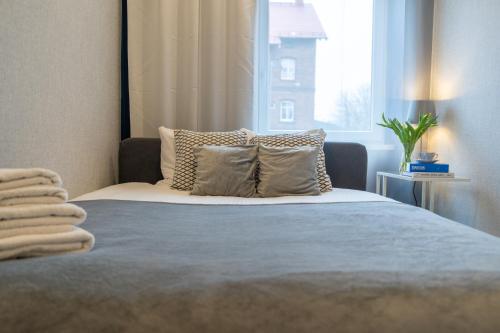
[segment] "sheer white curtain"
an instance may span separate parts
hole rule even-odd
[[[380,111],[391,117],[395,117],[401,120],[407,119],[408,102],[414,99],[425,99],[429,97],[430,87],[430,77],[432,54],[432,33],[434,0],[374,0],[385,4],[386,9],[385,14],[384,41],[383,45],[385,52],[384,59],[384,91],[383,95],[384,103]],[[403,151],[401,145],[395,134],[388,130],[384,130],[384,141],[389,148],[384,150],[369,149],[368,189],[373,191],[375,187],[375,171],[392,171],[397,170]],[[391,197],[404,202],[413,202],[412,190],[407,183],[397,182],[389,187]]]
[[[162,126],[199,130],[229,130],[244,127],[253,127],[253,112],[252,108],[253,88],[254,23],[255,19],[256,0],[128,0],[128,39],[131,126],[131,136],[157,136],[157,127]]]

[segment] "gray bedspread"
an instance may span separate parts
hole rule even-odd
[[[96,247],[91,253],[0,262],[0,332],[500,332],[500,239],[447,220],[422,209],[398,203],[355,203],[247,206],[207,206],[124,201],[100,200],[77,203],[88,211],[88,219],[84,227],[96,235]]]

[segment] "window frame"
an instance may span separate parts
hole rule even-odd
[[[373,0],[372,58],[371,91],[371,109],[370,130],[356,131],[327,131],[327,141],[348,141],[364,143],[373,146],[384,145],[385,139],[383,129],[375,124],[375,117],[379,117],[386,108],[386,83],[387,53],[386,49],[387,41],[387,22],[388,0]],[[269,25],[269,0],[257,0],[256,15],[256,32],[255,63],[254,96],[255,100],[254,109],[256,132],[262,134],[274,134],[280,132],[297,132],[301,129],[293,130],[269,129],[269,101],[270,95],[269,90],[271,78],[270,71],[270,57],[268,37]]]
[[[280,107],[279,112],[280,118],[280,122],[286,123],[290,123],[295,122],[295,101],[289,99],[285,99],[280,101]],[[283,111],[285,111],[285,117],[283,117]],[[283,108],[288,108],[288,111],[287,109]]]

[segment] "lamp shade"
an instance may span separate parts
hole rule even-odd
[[[410,101],[410,103],[408,111],[407,121],[412,124],[418,124],[420,116],[421,115],[428,113],[434,115],[436,114],[434,101],[428,100],[412,100],[414,101]]]

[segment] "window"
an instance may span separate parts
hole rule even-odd
[[[295,66],[296,62],[295,59],[289,58],[282,58],[280,64],[281,62],[281,72],[280,76],[281,80],[295,80]]]
[[[295,105],[296,104],[292,101],[286,100],[280,102],[280,122],[294,122]]]
[[[360,142],[375,134],[381,136],[381,132],[374,124],[374,104],[382,111],[381,102],[375,100],[373,92],[385,88],[384,83],[375,88],[373,82],[382,70],[382,51],[374,50],[374,41],[381,39],[375,32],[383,33],[382,23],[384,14],[383,1],[369,0],[259,0],[258,48],[257,52],[258,60],[257,90],[258,106],[258,132],[265,132],[322,128],[329,132],[329,138],[335,140],[354,140]],[[282,101],[277,109],[270,108],[270,101]],[[296,67],[302,68],[300,80],[296,78]],[[284,127],[282,122],[295,122]],[[272,121],[277,118],[278,111],[280,122]],[[300,109],[295,110],[295,104],[300,105]]]

